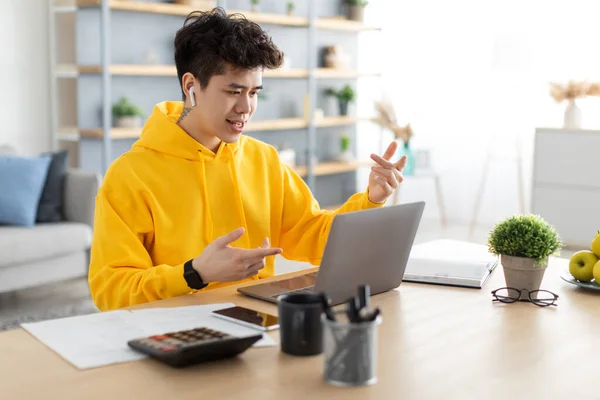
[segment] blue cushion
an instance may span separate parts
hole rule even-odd
[[[51,156],[47,155],[38,157],[31,157],[11,155],[0,155],[0,224],[27,226],[33,226],[35,222],[39,203],[51,159]]]

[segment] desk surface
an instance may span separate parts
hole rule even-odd
[[[250,349],[238,358],[179,370],[170,368],[150,359],[82,371],[77,370],[22,329],[0,333],[0,397],[10,399],[50,398],[121,399],[297,399],[502,399],[511,398],[534,399],[600,399],[600,390],[595,379],[600,371],[600,294],[568,284],[560,279],[560,272],[567,268],[567,259],[552,259],[542,284],[543,288],[559,294],[559,306],[542,308],[529,303],[499,304],[492,302],[491,290],[504,285],[502,267],[497,268],[483,290],[403,283],[395,290],[372,297],[372,303],[381,307],[383,319],[379,335],[378,383],[370,387],[340,388],[328,385],[322,381],[322,356],[303,358],[283,355],[277,347]],[[237,294],[234,286],[197,295],[184,296],[147,305],[166,307],[223,302],[230,302],[275,314],[277,306]],[[272,332],[273,337],[278,340],[278,332]]]

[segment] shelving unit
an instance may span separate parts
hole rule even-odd
[[[157,65],[113,64],[109,66],[109,73],[114,76],[177,76],[175,65]],[[379,76],[378,72],[362,72],[350,70],[327,68],[319,68],[314,71],[316,78],[327,79],[336,79],[355,78],[373,76]],[[98,65],[83,65],[61,64],[56,67],[56,76],[63,77],[75,77],[82,74],[98,74],[102,73],[102,67]],[[279,69],[277,70],[268,70],[263,73],[263,78],[307,78],[309,74],[308,69]]]
[[[121,0],[106,0],[109,9],[123,11],[169,15],[187,16],[190,12],[195,11],[195,8],[184,5],[167,3]],[[234,10],[228,10],[228,13],[244,15],[248,19],[260,24],[269,24],[287,26],[308,27],[310,23],[310,19],[308,18],[278,14],[260,13],[251,12],[247,10]],[[353,21],[338,17],[330,17],[316,19],[316,28],[321,29],[334,30],[355,32],[375,30],[380,30],[380,27],[367,26],[359,22]],[[103,0],[77,0],[74,5],[79,8],[94,7],[99,7],[103,4]],[[56,7],[70,3],[58,0],[54,3]]]
[[[111,152],[113,141],[138,139],[142,128],[112,128],[110,112],[113,79],[132,77],[136,79],[151,79],[163,77],[177,77],[175,65],[161,64],[129,64],[112,62],[111,45],[111,23],[114,12],[126,12],[132,15],[149,14],[160,16],[181,16],[183,20],[194,8],[178,4],[129,0],[50,0],[50,39],[52,78],[54,140],[58,143],[70,142],[73,146],[79,143],[101,142],[102,146],[101,172],[104,172],[116,154]],[[304,0],[308,5],[308,16],[294,16],[272,13],[259,13],[226,8],[224,0],[218,0],[217,5],[225,8],[229,14],[238,14],[262,25],[298,28],[303,28],[307,35],[307,68],[296,68],[267,71],[262,75],[266,79],[289,79],[293,81],[306,80],[308,100],[303,117],[258,119],[253,118],[245,131],[249,133],[280,132],[302,130],[306,131],[307,147],[304,165],[296,167],[297,172],[306,179],[309,186],[314,191],[317,177],[352,172],[371,163],[367,162],[348,163],[332,161],[316,162],[317,128],[354,127],[358,122],[372,119],[353,116],[335,116],[315,117],[317,81],[344,80],[379,76],[378,72],[367,72],[348,69],[319,68],[317,49],[318,31],[323,31],[355,34],[366,31],[375,31],[380,29],[338,17],[320,17],[316,15],[318,0]],[[60,14],[87,11],[99,9],[100,63],[77,63],[76,58],[65,62],[56,55],[55,17]],[[101,80],[101,102],[102,116],[100,125],[79,126],[77,121],[61,121],[61,113],[57,106],[57,82],[71,79],[78,83],[81,78]]]
[[[286,119],[279,119],[255,121],[251,121],[245,131],[249,132],[306,129],[308,126],[308,122],[301,118],[290,118]],[[63,127],[60,131],[66,136],[78,135],[80,137],[94,139],[102,138],[104,133],[103,128],[87,129],[79,129],[76,127]],[[317,127],[331,127],[351,125],[356,123],[359,119],[354,117],[324,117],[314,122]],[[139,138],[141,132],[141,128],[113,128],[109,131],[112,139],[135,139]],[[366,118],[362,120],[372,120]]]

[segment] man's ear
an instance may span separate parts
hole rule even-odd
[[[185,95],[187,100],[193,105],[191,106],[195,106],[195,99],[194,95],[193,90],[190,93],[190,89],[194,87],[195,81],[194,75],[188,72],[182,76],[182,90]]]

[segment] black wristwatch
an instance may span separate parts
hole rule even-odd
[[[188,260],[184,265],[184,278],[190,288],[195,289],[202,289],[209,285],[208,283],[204,283],[201,277],[197,271],[193,268],[192,263],[193,260]]]

